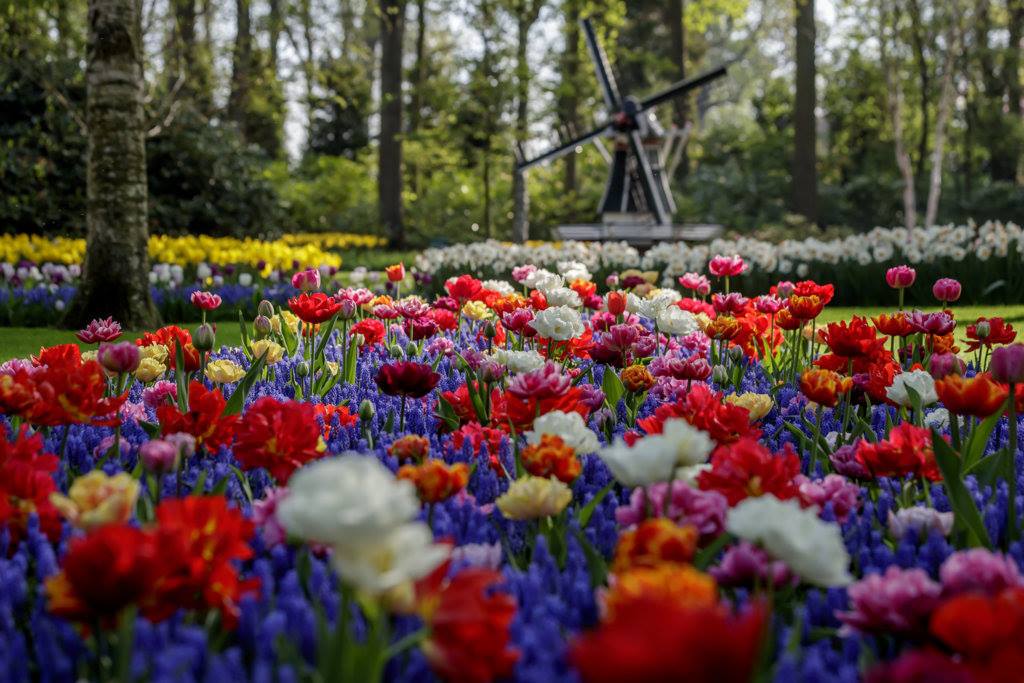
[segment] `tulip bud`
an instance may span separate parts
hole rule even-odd
[[[180,451],[177,445],[163,439],[156,439],[145,443],[140,447],[139,456],[144,467],[151,472],[161,473],[171,471],[177,468],[180,456]]]
[[[343,299],[341,302],[341,307],[339,313],[340,320],[349,320],[353,318],[357,310],[357,305],[352,299]]]
[[[720,384],[726,384],[729,380],[728,370],[722,365],[715,365],[712,371],[712,378],[715,383]]]
[[[368,399],[364,399],[360,404],[358,413],[361,420],[366,421],[372,420],[376,413],[374,404]]]
[[[738,346],[733,346],[728,349],[728,353],[729,357],[732,361],[737,362],[741,361],[743,357],[743,349]]]
[[[596,425],[599,429],[614,428],[617,421],[617,417],[614,411],[611,410],[606,407],[604,407],[594,412],[594,417]]]
[[[388,347],[389,354],[392,358],[397,359],[401,359],[404,354],[402,349],[397,343],[393,343]]]
[[[495,326],[492,322],[488,321],[485,326],[483,331],[485,338],[489,339],[493,339],[497,336],[497,332]]]
[[[212,350],[215,344],[215,332],[213,327],[208,324],[203,324],[197,327],[193,335],[193,344],[198,351],[208,351]]]
[[[257,311],[259,316],[263,316],[267,318],[272,318],[275,314],[274,308],[273,304],[269,301],[264,299],[259,302]]]
[[[405,347],[405,351],[404,352],[406,357],[410,358],[418,354],[418,349],[417,345],[413,342],[408,342]]]
[[[990,336],[991,332],[991,324],[987,321],[983,321],[978,323],[975,327],[975,332],[977,337],[982,340],[986,339]]]
[[[966,368],[965,363],[952,353],[944,353],[931,356],[930,363],[930,373],[934,379],[940,379],[952,374],[961,375]]]
[[[118,343],[101,343],[97,353],[97,359],[104,368],[111,373],[115,374],[132,373],[138,368],[141,358],[139,349],[133,342],[122,342]]]
[[[308,376],[310,371],[309,364],[305,361],[300,361],[295,367],[295,372],[296,376],[300,378],[304,378]]]
[[[187,459],[191,457],[195,454],[196,446],[196,441],[194,436],[186,432],[176,432],[165,436],[164,440],[174,445],[178,448],[180,458]]]
[[[1016,384],[1024,382],[1024,344],[1018,343],[998,348],[992,352],[990,367],[991,376],[997,381],[1005,383]]]
[[[270,335],[272,331],[272,324],[269,317],[262,315],[258,315],[255,319],[253,326],[254,332],[257,339],[263,339]]]

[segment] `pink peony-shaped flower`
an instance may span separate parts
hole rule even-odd
[[[527,264],[518,266],[512,269],[511,275],[513,280],[519,283],[523,282],[538,270],[537,266],[530,264]]]
[[[887,284],[894,289],[903,289],[908,288],[913,285],[916,279],[916,273],[915,269],[907,265],[900,265],[888,269],[885,276]]]
[[[206,291],[197,291],[192,293],[190,300],[192,304],[201,310],[206,311],[211,311],[217,309],[222,304],[222,299],[219,295]]]
[[[671,499],[668,506],[667,517],[680,525],[691,525],[697,528],[703,542],[716,538],[724,531],[728,505],[726,497],[715,491],[707,491],[694,488],[682,481],[674,481],[671,490]],[[638,487],[633,490],[628,505],[619,507],[616,511],[616,520],[622,526],[633,526],[648,518],[649,508],[655,517],[665,516],[665,497],[669,486],[665,483],[657,483],[647,487]],[[648,508],[647,500],[650,496],[650,507]]]
[[[837,522],[844,523],[852,511],[859,507],[859,496],[860,488],[847,480],[844,476],[837,474],[830,474],[819,480],[812,480],[803,475],[799,475],[795,478],[801,500],[808,505],[814,505],[823,510],[826,504],[830,503]]]
[[[742,539],[739,543],[728,548],[717,565],[711,568],[709,572],[719,585],[729,587],[739,587],[768,586],[779,588],[788,584],[796,584],[799,580],[783,562],[771,559],[765,550]]]
[[[709,270],[714,276],[723,277],[736,276],[742,274],[746,269],[746,265],[743,259],[738,254],[733,256],[718,255],[712,258],[709,264]]]
[[[835,614],[844,625],[842,631],[854,631],[866,634],[876,633],[909,636],[926,632],[929,617],[941,600],[942,586],[932,580],[924,570],[918,568],[906,569],[891,565],[884,574],[872,574],[849,586],[847,590],[851,610]]]
[[[144,389],[142,395],[144,404],[149,407],[154,409],[158,406],[166,402],[175,402],[177,398],[177,388],[175,383],[167,380],[161,380],[156,382],[153,386]]]
[[[954,595],[969,592],[980,592],[992,596],[996,595],[1005,589],[1024,586],[1024,581],[1014,560],[1008,556],[981,548],[975,548],[955,553],[946,559],[940,567],[939,574],[942,587],[946,595]]]
[[[786,301],[774,295],[763,295],[757,297],[754,301],[754,306],[757,311],[764,314],[771,315],[777,314],[781,310],[786,307]]]
[[[750,300],[737,292],[733,292],[729,294],[723,294],[717,293],[712,296],[712,304],[716,313],[736,316],[742,313]]]
[[[957,301],[960,298],[962,289],[960,282],[951,278],[940,278],[934,284],[932,290],[933,294],[937,300],[944,304]]]
[[[518,375],[513,379],[508,388],[509,393],[523,400],[533,398],[538,400],[565,395],[571,387],[572,379],[569,375],[563,374],[560,367],[555,363],[548,361],[543,366],[535,370]]]
[[[98,344],[102,342],[111,342],[120,337],[122,333],[122,329],[119,323],[111,317],[103,319],[94,319],[83,329],[76,333],[76,337],[83,343],[90,344]]]
[[[944,311],[929,313],[924,313],[918,310],[916,310],[911,313],[906,315],[905,318],[912,328],[917,331],[922,333],[943,336],[951,333],[955,328],[956,324],[954,318]]]
[[[779,281],[775,286],[775,290],[774,295],[785,301],[795,292],[796,287],[794,283],[790,281]]]

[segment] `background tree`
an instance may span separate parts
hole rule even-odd
[[[380,83],[381,90],[379,151],[378,158],[378,198],[380,222],[391,248],[401,248],[406,244],[403,221],[402,174],[402,146],[403,76],[404,32],[406,4],[405,0],[380,0],[380,32],[381,50]]]
[[[88,12],[87,91],[86,123],[88,131],[87,212],[87,247],[82,282],[64,320],[67,325],[79,328],[93,318],[111,314],[129,329],[146,329],[158,324],[158,316],[149,294],[147,203],[141,30],[137,3],[133,0],[89,0]]]
[[[812,224],[818,222],[817,162],[816,75],[815,58],[816,34],[814,0],[796,0],[795,61],[796,70],[795,81],[793,178],[794,210]]]

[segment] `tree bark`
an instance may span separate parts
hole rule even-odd
[[[908,4],[911,23],[911,36],[915,65],[918,71],[919,85],[921,94],[920,101],[921,130],[918,148],[918,156],[915,174],[923,177],[929,146],[929,139],[931,124],[930,120],[929,97],[931,90],[931,81],[924,49],[925,39],[919,0],[909,0]]]
[[[63,322],[68,327],[80,327],[97,317],[112,316],[129,329],[151,328],[159,323],[159,316],[150,297],[149,282],[147,207],[147,187],[143,101],[143,53],[139,12],[136,0],[88,0],[88,41],[86,74],[88,142],[87,163],[87,244],[82,282]]]
[[[666,19],[670,28],[670,36],[671,58],[674,68],[673,81],[683,80],[686,76],[686,41],[684,20],[686,0],[669,0],[666,4]],[[689,92],[676,98],[673,102],[674,125],[679,130],[685,129],[690,117],[691,106]],[[676,175],[679,180],[684,179],[688,173],[689,167],[689,161],[686,148],[688,140],[688,136],[684,138],[677,138],[674,144],[682,146],[678,151],[680,160],[677,166]]]
[[[889,0],[881,0],[880,5],[879,37],[880,55],[886,83],[887,97],[887,107],[893,129],[894,146],[896,161],[904,183],[903,193],[904,215],[905,226],[909,229],[916,227],[917,221],[916,196],[914,180],[914,172],[910,157],[906,147],[903,124],[903,91],[899,76],[889,54],[887,30],[891,27],[895,27],[896,19],[892,17],[888,7]]]
[[[284,29],[284,20],[283,9],[281,5],[282,0],[268,0],[268,20],[269,66],[271,70],[275,75],[277,74],[279,58],[279,41]]]
[[[937,215],[942,186],[942,170],[946,137],[946,129],[950,115],[954,93],[953,73],[954,69],[954,61],[959,45],[955,37],[955,32],[950,29],[947,39],[947,51],[944,61],[940,99],[938,105],[934,136],[934,148],[932,152],[932,160],[924,226],[929,227],[935,223]]]
[[[816,36],[814,0],[796,0],[797,5],[796,26],[796,88],[794,118],[794,138],[793,185],[794,210],[808,221],[817,225],[818,219],[818,201],[816,159],[816,83],[815,48]]]
[[[527,55],[528,35],[531,23],[524,8],[518,8],[516,42],[516,109],[515,136],[518,143],[524,143],[528,137],[528,102],[530,75]],[[529,239],[528,200],[525,174],[513,168],[513,239],[518,243],[524,243]]]
[[[245,132],[245,119],[248,108],[252,74],[252,40],[250,6],[250,0],[236,0],[236,36],[233,50],[231,84],[228,103],[228,117],[239,125],[241,129]]]
[[[562,59],[562,71],[561,96],[559,100],[559,110],[567,131],[566,139],[570,139],[580,133],[580,93],[581,85],[580,34],[579,22],[581,17],[581,4],[579,0],[568,0],[564,3],[565,19],[565,49]],[[574,197],[578,191],[576,153],[570,153],[564,157],[563,176],[564,189],[567,194]]]
[[[382,226],[388,237],[389,247],[400,248],[405,245],[402,199],[402,90],[403,76],[402,63],[406,0],[380,0],[380,18],[381,64],[380,68],[381,100],[378,185],[379,215]]]

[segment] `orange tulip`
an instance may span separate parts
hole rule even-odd
[[[607,308],[610,313],[617,316],[622,315],[626,308],[627,302],[627,297],[625,292],[619,291],[612,291],[607,294]]]
[[[800,382],[800,390],[808,399],[826,407],[834,407],[838,402],[839,396],[850,391],[853,385],[852,378],[844,377],[833,371],[819,368],[812,368],[802,374]]]
[[[817,317],[823,309],[824,305],[823,301],[819,296],[815,295],[802,296],[798,295],[792,295],[788,300],[788,310],[793,317],[799,320],[811,320]]]
[[[405,277],[406,273],[404,263],[400,263],[385,267],[385,272],[389,281],[392,282],[401,282]]]
[[[956,415],[968,415],[979,418],[985,418],[999,411],[1005,402],[1008,394],[1008,390],[992,380],[986,372],[969,379],[956,374],[949,375],[935,382],[935,387],[938,397],[950,412]]]

